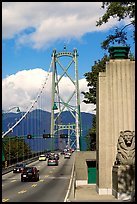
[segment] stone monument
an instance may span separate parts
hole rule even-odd
[[[134,171],[135,147],[135,82],[135,60],[129,59],[128,55],[129,47],[123,46],[114,46],[109,48],[110,56],[110,60],[106,62],[106,68],[104,72],[99,72],[96,89],[96,173],[96,191],[101,195],[112,195],[112,190],[117,196],[119,193],[120,183],[119,179],[121,174],[123,180],[128,179],[128,176],[133,176],[130,173],[123,176],[124,171],[120,168],[123,168],[128,171]],[[113,174],[113,180],[112,177],[112,169],[116,171]],[[132,190],[125,187],[129,193]],[[132,181],[132,178],[129,178],[129,181]],[[130,185],[126,183],[122,185]],[[121,194],[123,191],[121,189]],[[115,187],[118,185],[118,188]],[[118,184],[115,183],[119,182]]]
[[[118,139],[117,148],[117,153],[116,158],[112,171],[112,194],[117,198],[122,200],[131,199],[134,195],[135,190],[134,186],[135,176],[135,131],[126,130],[124,131],[120,131],[120,135]]]

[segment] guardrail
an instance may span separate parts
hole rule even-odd
[[[6,174],[14,170],[12,169],[14,168],[16,164],[10,166],[6,168],[3,168],[2,171],[2,175]],[[35,156],[37,157],[34,157],[30,159],[24,160],[23,163],[29,164],[30,163],[37,160],[39,156]]]
[[[48,152],[38,152],[36,156],[25,160],[19,162],[19,163],[22,162],[28,164],[32,162],[37,160],[39,158],[39,154],[43,154]],[[16,164],[12,164],[14,165],[11,165],[5,168],[2,168],[2,175],[3,175],[12,171],[13,171],[13,167],[14,168]],[[60,152],[58,150],[55,151]]]

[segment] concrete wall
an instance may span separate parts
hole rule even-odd
[[[97,190],[99,194],[112,194],[112,167],[114,163],[117,151],[117,144],[120,131],[128,130],[135,131],[135,61],[131,61],[128,59],[123,59],[121,60],[110,60],[106,65],[106,72],[100,72],[99,75],[97,85],[97,98],[96,125],[97,133],[96,131],[97,136],[96,140],[97,148]]]
[[[88,169],[86,161],[93,160],[95,161],[96,159],[96,151],[77,151],[79,152],[75,152],[75,165],[74,169],[75,171],[75,175],[76,187],[80,185],[87,185],[88,183]]]

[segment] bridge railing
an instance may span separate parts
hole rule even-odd
[[[16,165],[16,163],[13,164],[7,167],[2,168],[2,175],[6,174],[7,173],[8,173],[13,170],[13,169]],[[27,164],[31,163],[32,162],[37,160],[39,156],[37,155],[35,156],[30,158],[22,161],[23,162]]]

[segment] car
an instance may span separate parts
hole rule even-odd
[[[54,152],[50,152],[50,156],[54,156],[56,154]]]
[[[46,155],[43,154],[39,156],[39,161],[46,161],[47,157],[46,159]]]
[[[13,169],[13,173],[21,173],[24,168],[25,166],[26,168],[26,164],[24,163],[17,163]]]
[[[72,154],[75,150],[73,147],[71,150]]]
[[[70,159],[70,153],[66,152],[64,155],[64,159]]]
[[[62,155],[64,155],[64,150],[63,150],[59,153]]]
[[[36,168],[38,167],[32,166],[28,167],[25,167],[21,173],[21,182],[28,181],[39,181],[39,170]]]
[[[59,160],[59,154],[57,153],[56,152],[54,156],[58,159],[56,160]]]
[[[49,158],[50,154],[50,152],[47,152],[46,154],[46,158]]]
[[[58,166],[58,159],[54,156],[49,156],[47,164],[49,166]]]

